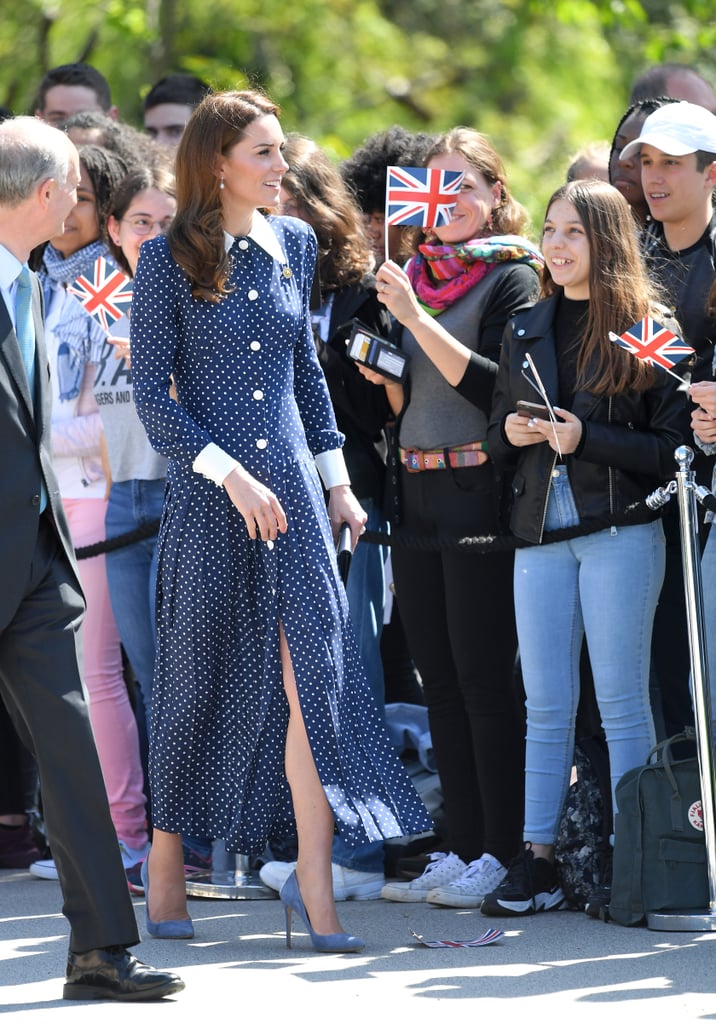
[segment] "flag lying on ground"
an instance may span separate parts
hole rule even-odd
[[[386,194],[386,225],[436,227],[449,223],[464,175],[456,171],[410,167],[388,166],[387,171]]]
[[[429,940],[418,934],[411,927],[410,931],[414,938],[423,945],[429,948],[473,948],[488,945],[500,940],[504,934],[501,930],[493,929],[489,929],[476,939],[466,940],[453,940],[449,939],[439,940]]]
[[[620,335],[610,332],[609,337],[613,342],[639,358],[670,372],[673,366],[687,356],[692,354],[696,351],[670,330],[648,316]]]
[[[99,322],[105,331],[109,332],[111,324],[120,319],[130,309],[132,297],[132,281],[121,271],[115,268],[105,257],[101,256],[96,261],[90,274],[81,276],[68,287],[68,291],[77,297],[86,312]]]

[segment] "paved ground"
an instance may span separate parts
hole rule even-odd
[[[532,1024],[647,1022],[653,1024],[716,1020],[716,932],[661,932],[607,925],[573,912],[558,912],[515,921],[483,918],[478,912],[374,901],[341,905],[342,925],[368,940],[365,954],[339,956],[312,954],[305,934],[294,934],[294,950],[285,948],[282,908],[277,900],[190,900],[197,935],[191,942],[143,941],[134,952],[147,962],[176,969],[186,982],[186,990],[170,1000],[149,1004],[74,1003],[61,1000],[67,933],[58,883],[37,880],[24,872],[0,871],[0,1022],[127,1022],[134,1024],[222,1024],[226,1021],[338,1024],[422,1024],[426,1022],[489,1024],[517,1021]],[[409,928],[429,938],[467,939],[476,937],[492,924],[505,930],[498,944],[475,949],[428,949],[414,942]],[[136,898],[135,909],[144,936],[144,899]]]

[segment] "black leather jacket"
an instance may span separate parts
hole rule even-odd
[[[566,455],[565,460],[581,523],[588,533],[590,520],[600,523],[594,529],[604,528],[606,522],[623,523],[625,511],[675,474],[674,450],[685,441],[683,431],[686,397],[671,376],[658,370],[655,386],[642,393],[627,391],[611,397],[580,391],[575,394],[571,411],[583,421],[584,431],[578,454]],[[514,411],[517,400],[539,401],[539,396],[522,375],[525,353],[530,352],[551,401],[558,403],[558,379],[555,341],[553,328],[558,296],[553,296],[514,316],[506,327],[487,438],[491,457],[499,465],[513,469],[510,528],[517,537],[531,543],[541,543],[551,477],[558,455],[545,443],[522,448],[511,446],[502,429],[506,415]],[[640,521],[654,517],[646,513]]]

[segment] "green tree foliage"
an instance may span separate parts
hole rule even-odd
[[[414,130],[440,132],[455,124],[469,124],[490,135],[505,159],[514,189],[539,224],[547,196],[563,178],[572,153],[590,141],[609,140],[627,104],[630,81],[647,64],[667,60],[691,64],[711,79],[716,59],[716,27],[712,0],[407,0],[304,0],[296,4],[263,0],[31,0],[18,5],[6,2],[0,29],[0,103],[19,113],[33,111],[36,86],[47,67],[85,59],[106,74],[123,118],[139,125],[142,94],[165,72],[182,69],[202,76],[219,89],[258,84],[282,105],[284,127],[311,135],[339,160],[373,132],[398,122]]]

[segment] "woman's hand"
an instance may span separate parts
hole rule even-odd
[[[354,551],[359,537],[363,531],[367,518],[367,514],[361,506],[348,485],[339,485],[331,488],[329,492],[328,512],[334,539],[337,543],[341,525],[346,522],[350,527],[352,539],[352,547]]]
[[[700,408],[712,418],[716,418],[716,381],[700,381],[694,383],[689,386],[689,396]]]
[[[275,540],[278,532],[286,533],[288,525],[285,513],[276,496],[266,487],[244,470],[241,466],[237,466],[222,483],[232,502],[244,518],[250,539]]]
[[[119,360],[124,358],[127,368],[131,368],[131,361],[130,342],[129,338],[124,338],[108,336],[107,340],[114,348],[114,358]]]
[[[354,363],[363,377],[374,384],[384,386],[386,390],[386,395],[392,411],[394,415],[398,415],[402,409],[404,401],[404,389],[402,384],[382,375],[360,363]]]
[[[533,420],[528,420],[527,418],[516,413],[509,413],[505,419],[504,424],[504,431],[510,444],[516,447],[522,447],[542,443],[545,439],[542,435],[536,432],[532,427]]]
[[[382,264],[376,275],[378,298],[398,321],[405,326],[412,320],[419,318],[422,314],[422,310],[417,300],[408,276],[394,261],[388,260]]]
[[[703,381],[693,383],[689,388],[689,394],[691,398],[697,405],[691,416],[691,426],[697,438],[704,443],[708,444],[716,442],[716,382]]]
[[[533,431],[547,441],[553,451],[566,455],[575,452],[581,440],[583,428],[582,421],[571,412],[554,406],[554,410],[558,417],[556,422],[534,418],[527,420],[529,430]]]

